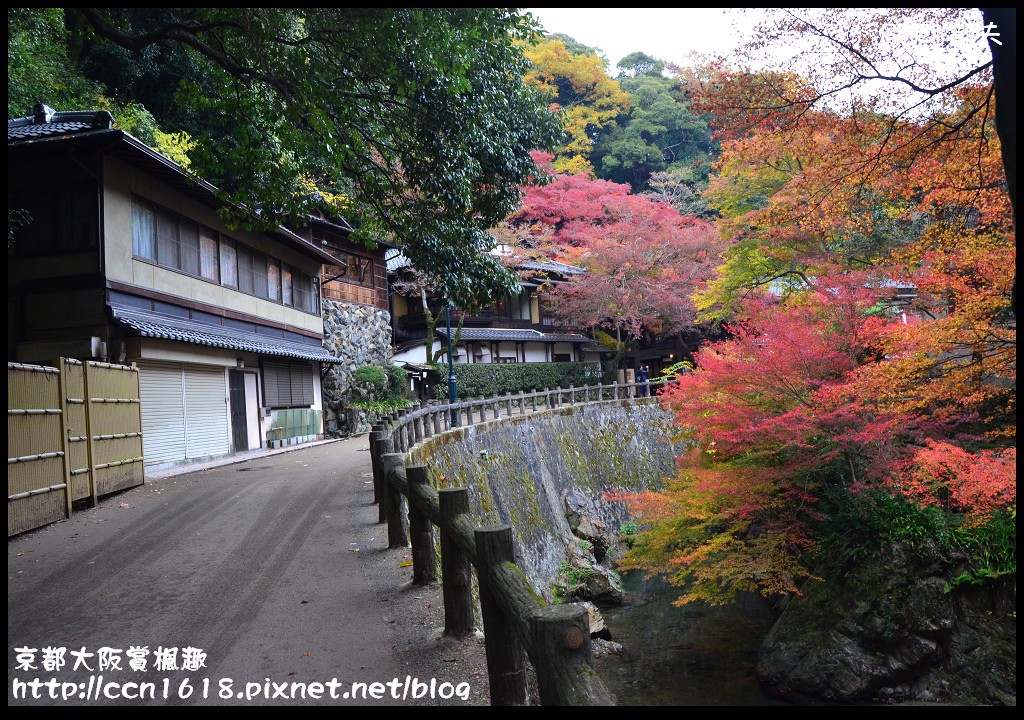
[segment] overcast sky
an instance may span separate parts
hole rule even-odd
[[[642,51],[659,59],[686,66],[688,54],[694,52],[706,54],[724,53],[742,42],[751,20],[737,9],[695,8],[526,8],[529,12],[539,19],[548,34],[563,33],[585,45],[599,48],[610,62],[614,75],[614,64],[631,52]]]
[[[629,53],[641,51],[662,60],[685,66],[695,64],[689,61],[691,53],[709,55],[726,54],[749,38],[751,29],[758,23],[759,8],[525,8],[540,21],[547,34],[565,34],[585,45],[600,49],[609,61],[609,74],[616,75],[615,64]],[[981,11],[976,11],[965,27],[952,28],[945,38],[950,44],[940,48],[938,57],[930,57],[929,61],[937,65],[953,56],[953,46],[965,49],[969,63],[975,62],[980,52],[986,62],[991,56],[982,33]],[[901,37],[914,39],[915,27],[893,24],[889,32],[898,45]]]

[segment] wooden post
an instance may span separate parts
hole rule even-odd
[[[399,408],[397,422],[399,430],[395,445],[395,452],[400,452],[404,453],[408,448],[407,433],[407,425],[405,418],[408,413],[407,408]]]
[[[480,409],[480,422],[482,423],[486,422],[486,399],[482,394],[480,397],[479,411]]]
[[[433,525],[428,516],[423,513],[412,500],[417,486],[428,485],[428,472],[425,465],[407,466],[406,473],[409,490],[409,528],[412,550],[413,572],[413,584],[422,585],[433,583],[437,576],[433,529]]]
[[[389,548],[409,547],[409,541],[402,512],[403,496],[390,480],[389,474],[396,471],[400,468],[404,468],[404,455],[400,453],[389,453],[381,456],[381,464],[383,475],[383,494],[388,530],[388,536]]]
[[[506,402],[507,416],[510,417],[512,416],[512,396],[509,392],[506,397]]]
[[[467,556],[449,531],[450,524],[460,516],[469,513],[469,492],[464,487],[455,489],[442,489],[438,492],[443,601],[445,613],[445,624],[444,635],[466,636],[473,631],[473,601],[471,589],[472,566]]]
[[[86,360],[82,362],[83,370],[83,395],[85,406],[85,433],[87,440],[87,453],[89,473],[88,478],[90,496],[89,501],[89,507],[95,507],[98,503],[95,452],[95,442],[93,429],[94,421],[94,414],[90,386],[90,362]]]
[[[386,439],[387,436],[385,432],[374,429],[369,436],[371,465],[373,482],[373,504],[380,503],[381,495],[380,474],[378,456],[377,442]]]
[[[72,429],[69,423],[68,407],[69,379],[70,367],[66,358],[62,357],[58,359],[58,377],[59,407],[61,411],[60,420],[61,443],[63,456],[62,461],[63,469],[65,512],[65,517],[70,518],[73,512],[73,495],[72,478],[70,472],[71,468],[70,433]]]
[[[374,443],[374,450],[371,454],[376,461],[373,466],[375,487],[377,491],[378,503],[378,523],[385,523],[387,519],[387,488],[389,484],[386,478],[382,459],[385,455],[393,453],[394,444],[390,435],[385,432],[382,438]]]
[[[594,675],[588,612],[583,604],[547,605],[534,611],[528,618],[532,651],[531,658],[536,674],[541,705],[573,706],[584,705],[615,705],[606,690],[600,683],[587,682]]]
[[[512,530],[510,525],[477,530],[475,534],[478,562],[480,604],[484,628],[491,706],[523,706],[529,704],[525,654],[511,618],[506,618],[490,585],[490,576],[492,567],[514,562]]]

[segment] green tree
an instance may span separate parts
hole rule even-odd
[[[682,215],[708,219],[716,217],[717,213],[709,204],[703,195],[707,182],[698,182],[693,171],[686,168],[678,168],[654,173],[648,179],[648,190],[646,194],[652,199],[669,203]]]
[[[71,60],[68,50],[71,34],[64,26],[64,12],[57,8],[9,8],[8,13],[8,118],[28,116],[37,102],[43,102],[59,108],[93,106],[102,92],[100,84],[87,79]]]
[[[325,197],[338,199],[338,209],[358,227],[353,239],[371,244],[382,237],[401,245],[407,256],[449,297],[463,305],[514,289],[516,279],[488,254],[491,240],[486,231],[519,205],[520,187],[538,175],[529,151],[553,148],[560,130],[559,117],[547,109],[539,93],[522,81],[529,67],[522,50],[538,33],[535,20],[510,8],[65,8],[68,28],[81,30],[64,38],[83,71],[92,72],[136,101],[150,96],[162,110],[177,105],[167,130],[186,133],[197,144],[189,153],[195,173],[220,188],[224,199],[250,211],[234,220],[251,224],[280,224],[302,217],[313,203]],[[181,60],[176,69],[157,72],[150,57],[170,50]],[[154,88],[160,81],[172,85],[173,104],[166,87]],[[119,63],[99,62],[115,56]]]
[[[634,193],[648,190],[648,182],[653,173],[673,169],[687,172],[697,186],[706,182],[712,153],[711,132],[706,121],[690,109],[679,82],[660,76],[657,61],[649,61],[648,56],[634,53],[626,59],[632,58],[634,77],[625,77],[619,81],[629,97],[631,110],[601,134],[593,153],[592,160],[598,177],[620,183],[629,183]]]
[[[617,66],[622,76],[632,78],[638,77],[642,75],[647,75],[655,77],[661,77],[666,67],[664,62],[645,53],[641,52],[634,52],[619,60]]]
[[[555,149],[554,171],[559,172],[592,174],[594,169],[590,160],[596,138],[605,127],[610,127],[620,115],[626,114],[629,109],[629,98],[617,82],[608,76],[605,58],[582,50],[590,50],[570,39],[549,38],[527,50],[526,54],[533,66],[525,77],[527,83],[543,92],[554,108],[558,109],[564,115],[564,131],[562,144]]]

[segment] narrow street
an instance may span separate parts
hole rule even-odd
[[[155,473],[143,486],[106,498],[95,508],[75,512],[71,518],[8,541],[8,705],[272,705],[487,704],[487,677],[471,670],[465,654],[482,655],[482,645],[443,638],[441,587],[412,587],[408,549],[389,550],[373,499],[367,436],[363,435],[182,474]],[[44,665],[44,648],[66,648],[63,667]],[[131,669],[130,648],[148,647],[145,669]],[[101,648],[120,650],[120,669],[100,661]],[[132,683],[154,683],[154,697],[131,698],[139,693]],[[187,659],[202,655],[203,665],[187,670]],[[175,660],[168,668],[158,669],[157,656]],[[24,668],[18,656],[29,657],[34,669]],[[55,685],[26,685],[35,679]],[[435,679],[433,697],[425,685]],[[407,674],[422,684],[409,686]]]

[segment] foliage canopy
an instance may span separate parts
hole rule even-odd
[[[916,18],[935,31],[921,38],[938,42],[962,9],[902,9],[826,9],[809,16],[781,9],[777,23],[764,27],[755,49],[785,41],[815,54],[817,75],[806,77],[789,68],[758,72],[711,66],[693,87],[695,99],[712,113],[722,148],[706,197],[722,216],[718,224],[725,247],[715,279],[694,298],[705,317],[722,321],[730,337],[699,350],[694,369],[666,387],[661,397],[690,446],[677,477],[658,492],[611,495],[640,512],[645,530],[634,544],[625,566],[665,574],[683,590],[679,601],[725,602],[743,591],[793,595],[822,567],[851,559],[865,546],[850,548],[837,539],[857,517],[865,527],[883,528],[885,514],[898,507],[909,531],[871,538],[876,547],[943,527],[976,557],[970,577],[992,577],[1015,570],[1015,555],[1004,538],[1015,537],[1015,224],[1000,135],[996,131],[991,63],[985,61],[938,77],[913,64],[919,75],[885,75],[882,53],[895,49],[904,60],[920,48],[887,44],[879,32]],[[872,79],[884,88],[839,105],[840,91]],[[904,106],[894,106],[885,81],[918,94]],[[853,553],[837,557],[827,552],[843,545]],[[833,65],[824,60],[830,48],[840,56]]]
[[[73,97],[46,89],[66,67],[75,78],[102,78],[107,92],[120,94],[153,110],[169,132],[186,132],[196,144],[190,153],[193,172],[221,189],[227,201],[257,212],[267,224],[293,223],[323,203],[358,226],[353,239],[371,244],[380,240],[398,243],[420,271],[431,275],[445,294],[460,301],[509,291],[514,279],[489,254],[488,230],[520,203],[520,187],[537,175],[529,151],[552,148],[560,131],[559,117],[547,109],[539,93],[522,81],[530,67],[521,50],[537,33],[531,17],[506,8],[64,8],[66,32],[52,21],[53,11],[8,12],[24,42],[8,49],[25,53],[41,45],[52,53],[20,57],[22,72],[9,78],[9,97],[57,104]],[[34,69],[44,75],[29,86]],[[15,110],[24,116],[32,106]]]

